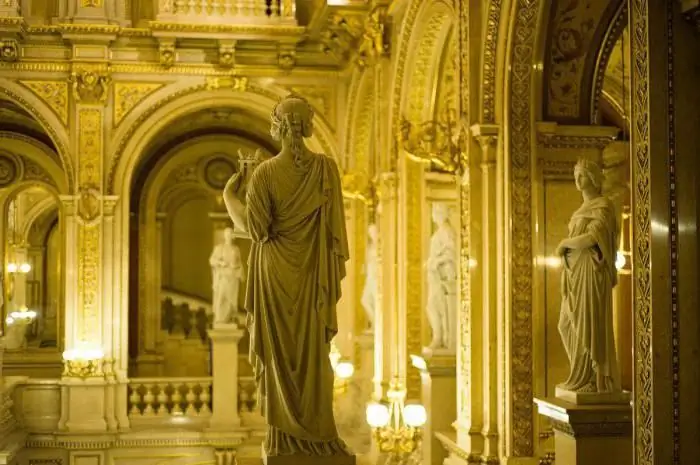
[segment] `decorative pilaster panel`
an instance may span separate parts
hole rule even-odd
[[[397,248],[396,239],[398,232],[397,178],[395,173],[385,173],[380,176],[378,194],[379,201],[378,214],[379,237],[378,242],[378,310],[375,316],[375,354],[374,397],[381,398],[385,387],[388,387],[392,375],[398,372],[397,352],[399,343],[395,328],[398,317],[397,290]]]
[[[101,219],[101,188],[103,125],[103,116],[101,108],[86,106],[78,109],[77,119],[78,137],[78,173],[79,195],[77,200],[78,226],[77,231],[78,265],[77,273],[78,283],[78,307],[79,315],[77,336],[78,341],[101,345],[100,326],[101,322],[100,307],[100,293]]]
[[[402,166],[400,178],[401,187],[399,222],[400,226],[399,243],[401,247],[399,251],[398,262],[406,265],[399,268],[399,308],[405,311],[399,320],[399,330],[401,343],[397,349],[400,362],[399,371],[401,378],[406,380],[407,399],[419,399],[421,387],[420,373],[411,367],[410,354],[420,355],[422,351],[422,327],[424,311],[422,293],[423,271],[423,242],[422,238],[423,222],[422,206],[423,202],[423,177],[424,165],[403,156],[400,162]]]

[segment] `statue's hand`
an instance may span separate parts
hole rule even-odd
[[[225,192],[232,194],[237,197],[240,197],[240,194],[243,192],[245,176],[239,172],[232,175],[228,181],[224,189]]]
[[[562,240],[564,241],[561,241],[556,250],[556,255],[561,257],[565,255],[570,248],[567,243],[566,240]]]

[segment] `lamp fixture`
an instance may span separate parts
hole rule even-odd
[[[422,437],[421,427],[427,422],[427,416],[425,408],[418,404],[405,404],[406,389],[396,377],[391,383],[387,392],[388,405],[381,403],[370,403],[366,410],[367,423],[372,427],[374,437],[380,452],[388,454],[387,463],[402,463],[419,448]]]
[[[10,313],[7,317],[5,321],[8,326],[19,324],[27,325],[33,321],[37,316],[37,312],[30,310],[25,306],[18,311],[14,311]]]
[[[25,262],[19,263],[11,262],[7,264],[7,273],[12,274],[19,273],[26,274],[30,272],[32,268],[30,264]]]
[[[84,341],[79,343],[73,348],[63,352],[64,369],[63,376],[70,377],[86,378],[91,377],[98,377],[102,376],[102,361],[104,358],[104,352],[99,346]]]

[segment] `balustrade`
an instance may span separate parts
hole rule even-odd
[[[14,457],[24,443],[23,436],[26,434],[21,430],[15,414],[14,401],[14,396],[15,388],[20,380],[14,380],[7,379],[4,381],[0,377],[0,463],[11,463]]]
[[[210,417],[212,412],[211,394],[212,378],[178,378],[156,379],[135,378],[129,381],[128,398],[129,417],[131,421],[180,417],[191,419],[202,419]]]
[[[161,0],[157,20],[165,22],[183,22],[211,24],[285,24],[296,25],[295,14],[295,1],[291,0]]]

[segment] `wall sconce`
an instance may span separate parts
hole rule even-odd
[[[389,405],[378,403],[372,403],[367,406],[366,413],[366,419],[371,428],[380,452],[388,454],[387,463],[401,463],[409,457],[419,448],[422,437],[422,426],[427,422],[427,414],[423,405],[415,404],[405,405],[406,388],[395,378],[390,384],[387,394]]]
[[[401,123],[400,134],[401,145],[408,157],[416,161],[434,165],[439,170],[454,174],[461,174],[465,168],[466,159],[465,134],[455,116],[453,110],[447,110],[441,120],[433,120],[424,122],[416,126],[404,118]]]
[[[75,348],[70,349],[63,352],[64,367],[63,376],[68,377],[86,378],[91,377],[98,377],[102,376],[102,361],[104,357],[104,351],[100,348],[93,344],[83,342],[78,344]]]

